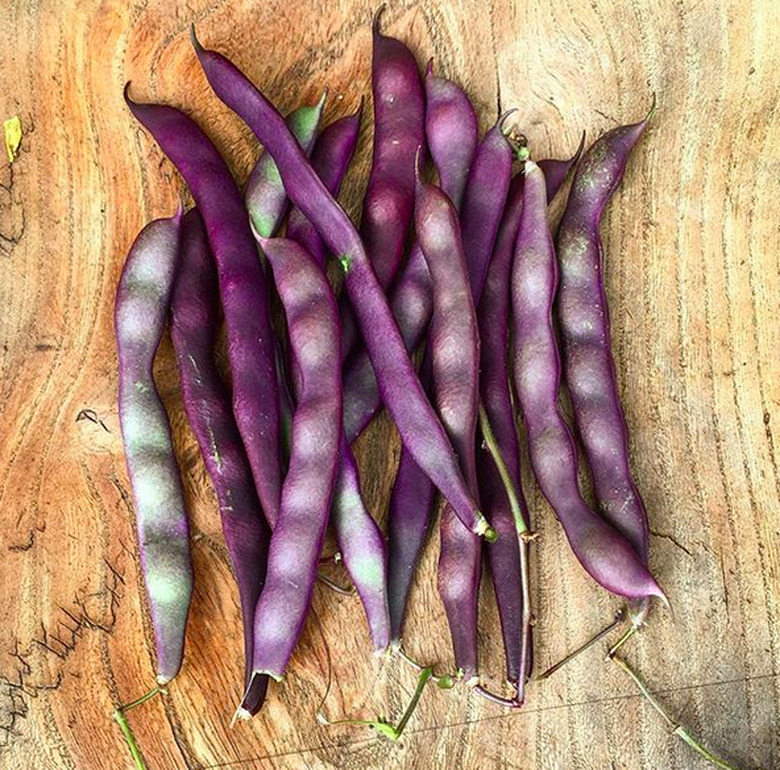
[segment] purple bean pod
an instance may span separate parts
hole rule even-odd
[[[388,586],[393,642],[396,646],[400,645],[407,600],[422,548],[426,539],[433,507],[434,487],[406,449],[402,448],[398,471],[391,496],[389,511],[389,557]],[[460,207],[477,142],[477,119],[470,101],[461,88],[451,81],[433,76],[432,63],[429,63],[425,80],[426,92],[426,135],[429,149],[439,174],[441,186],[456,208]],[[416,345],[427,326],[432,312],[430,274],[419,243],[415,242],[406,267],[393,294],[391,307],[401,329],[408,350]],[[345,421],[350,428],[352,414],[366,402],[351,398],[352,373],[359,373],[361,369],[348,369],[345,378]],[[427,347],[419,376],[426,392],[430,393],[432,373],[431,349]],[[370,364],[366,383],[375,382]],[[364,420],[374,413],[368,409],[362,413]]]
[[[300,634],[309,609],[337,474],[342,426],[340,360],[340,330],[336,303],[324,272],[298,244],[286,239],[258,239],[272,268],[274,281],[285,312],[292,356],[298,376],[289,467],[282,490],[280,512],[270,540],[266,581],[255,611],[254,630],[253,677],[265,675],[281,680]]]
[[[619,395],[610,343],[609,312],[603,277],[604,257],[599,231],[602,214],[623,176],[630,153],[644,131],[649,115],[637,124],[616,128],[601,137],[586,153],[575,175],[570,196],[558,231],[557,252],[561,279],[556,308],[561,338],[565,376],[571,399],[576,426],[582,441],[591,472],[600,513],[612,526],[629,540],[644,562],[648,563],[649,527],[646,509],[630,472],[628,430]],[[631,606],[635,621],[641,623],[649,608],[646,601],[644,606]]]
[[[482,401],[500,451],[514,484],[526,523],[531,520],[520,482],[519,446],[508,380],[508,354],[509,288],[513,250],[522,211],[523,175],[519,172],[512,180],[504,213],[498,233],[478,310],[481,345],[480,389]],[[523,703],[525,678],[529,675],[530,660],[530,626],[525,622],[524,613],[528,611],[521,583],[521,547],[527,560],[528,545],[519,536],[503,483],[490,454],[484,447],[477,455],[481,501],[492,524],[499,534],[498,540],[486,549],[501,622],[508,679],[515,689],[515,699]]]
[[[481,359],[480,382],[481,397],[499,449],[512,479],[526,524],[531,522],[521,485],[518,438],[509,384],[508,337],[511,271],[513,252],[522,213],[523,174],[519,173],[512,179],[503,216],[495,242],[478,311],[481,341]],[[499,534],[498,540],[487,548],[502,629],[508,681],[515,689],[515,699],[519,705],[523,702],[525,682],[530,675],[532,663],[532,629],[530,623],[530,604],[521,581],[517,579],[523,564],[528,562],[528,543],[518,532],[502,480],[489,453],[484,449],[477,456],[480,486],[480,500],[491,523]],[[554,198],[581,152],[581,146],[569,160],[544,160],[538,165],[552,169],[551,177],[546,179],[547,204]]]
[[[510,181],[514,153],[502,130],[502,126],[509,113],[505,113],[479,143],[469,174],[462,206],[461,227],[472,295],[477,304],[482,292],[494,243],[504,209]]]
[[[352,159],[358,138],[363,106],[362,102],[355,113],[335,121],[324,129],[315,144],[311,156],[312,167],[334,197],[338,196],[341,183]],[[306,218],[299,209],[293,208],[288,219],[287,230],[287,237],[299,243],[322,267],[325,263],[326,255],[325,246],[313,225]]]
[[[115,305],[115,322],[119,367],[119,416],[126,461],[132,489],[141,564],[155,636],[157,683],[166,685],[181,669],[187,619],[193,587],[193,577],[189,543],[188,515],[183,497],[179,470],[174,453],[168,418],[156,388],[152,371],[155,355],[164,330],[179,252],[181,227],[181,211],[173,217],[154,221],[143,229],[132,246],[120,278]]]
[[[586,153],[575,176],[571,194],[560,226],[558,238],[558,261],[561,277],[557,303],[566,379],[574,409],[574,417],[586,451],[602,516],[629,539],[645,561],[648,554],[648,525],[646,512],[640,496],[632,480],[628,463],[628,432],[618,394],[614,362],[610,349],[609,315],[603,280],[603,250],[599,234],[599,226],[603,211],[622,178],[630,152],[644,130],[647,119],[635,125],[617,128],[604,135]]]
[[[256,232],[263,237],[271,237],[278,228],[287,207],[287,196],[277,167],[269,153],[264,152],[260,156],[248,178],[244,195],[244,202]],[[300,144],[306,154],[310,153],[317,137],[318,129],[327,96],[326,90],[315,105],[305,105],[291,112],[286,119],[287,125]]]
[[[374,133],[372,166],[365,195],[361,229],[361,235],[379,283],[385,289],[397,272],[403,254],[405,241],[413,213],[415,176],[415,154],[424,141],[424,93],[416,61],[411,51],[398,39],[382,34],[378,26],[384,5],[375,13],[372,30],[372,84],[374,119]]]
[[[384,3],[375,13],[372,28],[372,84],[374,123],[372,165],[364,199],[360,233],[378,281],[384,290],[391,284],[400,266],[413,211],[415,152],[424,142],[424,118],[425,106],[423,88],[414,55],[404,43],[395,38],[383,35],[379,27],[379,20],[385,8]],[[346,359],[359,339],[352,312],[346,303],[342,303],[343,348]]]
[[[331,518],[344,564],[360,597],[366,613],[375,653],[380,653],[386,650],[390,642],[390,624],[387,579],[387,549],[382,532],[366,508],[362,498],[357,465],[346,437],[342,434],[340,464],[335,488]]]
[[[229,394],[217,370],[214,359],[214,349],[220,316],[217,276],[202,219],[197,209],[192,209],[183,217],[180,265],[171,302],[171,336],[177,359],[185,409],[216,492],[223,532],[239,592],[244,634],[245,660],[245,688],[249,687],[252,672],[253,622],[255,607],[264,583],[270,532],[261,509],[249,464],[232,411]],[[248,706],[249,713],[256,713],[262,704],[267,686],[267,678],[257,678]]]
[[[270,323],[268,289],[239,191],[224,161],[208,138],[192,119],[177,109],[164,105],[133,103],[125,89],[125,98],[135,117],[147,128],[186,181],[204,220],[217,269],[228,340],[228,353],[233,385],[233,410],[250,463],[261,503],[268,522],[273,526],[278,511],[281,485],[279,442],[279,411],[273,334]]]
[[[238,69],[222,55],[202,48],[193,35],[193,43],[207,78],[218,96],[244,119],[277,163],[289,197],[316,227],[326,244],[338,258],[346,273],[345,285],[376,374],[383,399],[398,428],[401,438],[459,516],[468,529],[491,540],[494,534],[481,512],[459,468],[453,448],[441,423],[426,397],[412,364],[381,287],[376,278],[361,240],[348,217],[324,186],[277,111]]]
[[[418,180],[415,207],[415,228],[432,277],[434,310],[428,334],[436,405],[452,441],[473,494],[477,492],[475,442],[479,397],[479,337],[473,299],[471,295],[457,212],[445,194],[438,188]],[[458,520],[449,505],[445,505],[441,521],[441,550],[438,574],[438,585],[449,623],[456,663],[467,682],[474,683],[478,675],[477,636],[477,601],[481,564],[479,539]]]
[[[557,401],[560,382],[560,362],[551,314],[557,283],[557,264],[547,217],[546,186],[543,172],[530,160],[525,166],[525,182],[523,208],[514,257],[511,288],[515,343],[514,376],[519,405],[525,425],[532,468],[540,488],[561,522],[573,551],[582,565],[595,581],[611,592],[629,598],[657,596],[666,602],[665,595],[630,543],[584,503],[578,487],[576,450],[572,436],[560,412]]]

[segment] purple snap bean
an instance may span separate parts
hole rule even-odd
[[[514,376],[519,405],[526,428],[531,464],[539,486],[561,522],[576,557],[594,580],[611,592],[630,598],[657,596],[666,601],[664,593],[630,543],[585,503],[578,488],[576,449],[571,434],[562,417],[557,403],[560,380],[560,362],[551,316],[551,311],[557,283],[557,265],[547,218],[546,186],[543,172],[530,160],[525,166],[525,183],[523,208],[515,250],[512,277],[512,303],[515,335]]]
[[[182,492],[180,476],[173,449],[168,418],[156,388],[152,371],[154,358],[165,326],[178,258],[181,235],[181,212],[171,218],[156,220],[143,229],[132,246],[120,278],[115,305],[115,323],[119,365],[119,411],[121,432],[134,500],[140,557],[156,641],[156,672],[158,684],[165,685],[177,674],[182,664],[185,633],[193,585],[189,538],[188,516]]]

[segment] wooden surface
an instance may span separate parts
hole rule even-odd
[[[434,55],[438,71],[466,85],[485,125],[510,106],[537,156],[569,154],[584,128],[590,136],[643,115],[655,91],[660,106],[605,220],[607,277],[620,382],[632,434],[632,463],[651,516],[653,569],[668,590],[676,617],[657,611],[647,631],[625,653],[684,724],[742,768],[780,768],[778,724],[778,548],[780,469],[779,267],[780,94],[777,2],[546,0],[475,2],[390,3],[384,24],[412,44],[421,64]],[[118,430],[112,304],[122,260],[141,225],[173,211],[183,186],[168,161],[132,120],[120,97],[125,80],[132,79],[134,94],[186,106],[205,125],[242,180],[258,150],[248,130],[213,98],[195,61],[186,30],[194,19],[204,43],[230,53],[285,111],[331,88],[328,118],[347,113],[369,89],[371,1],[332,3],[327,14],[303,2],[3,0],[0,33],[0,119],[19,114],[26,130],[17,162],[0,161],[0,618],[0,766],[6,770],[91,770],[132,767],[110,710],[147,690],[152,680],[152,640],[141,594],[126,473]],[[169,343],[159,359],[159,383],[172,417],[193,521],[196,580],[185,667],[167,694],[132,713],[131,721],[152,770],[179,768],[489,768],[699,770],[705,766],[669,730],[620,673],[594,648],[547,683],[530,686],[526,708],[513,714],[463,693],[428,692],[398,746],[360,728],[318,726],[312,715],[332,672],[333,686],[324,708],[330,716],[399,714],[414,685],[414,674],[395,661],[372,658],[360,602],[317,586],[313,612],[284,685],[275,688],[262,714],[249,725],[227,726],[240,690],[240,631],[237,599],[221,538],[212,490],[182,412]],[[529,481],[528,493],[540,537],[533,554],[538,667],[547,667],[610,618],[618,603],[587,580],[566,546],[561,530]],[[434,581],[436,542],[427,551],[407,636],[413,654],[449,665],[451,653]],[[385,420],[360,445],[367,499],[382,517],[398,448]],[[500,689],[503,672],[492,593],[484,588],[481,636],[486,679]],[[368,163],[366,136],[345,197],[353,212]],[[93,409],[102,423],[75,419],[82,409]]]

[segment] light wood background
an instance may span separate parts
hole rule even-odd
[[[605,220],[607,277],[620,382],[632,434],[632,465],[651,514],[653,567],[674,604],[675,620],[661,612],[625,653],[685,725],[742,768],[780,768],[778,593],[780,390],[778,299],[780,288],[780,79],[780,2],[551,0],[390,2],[384,26],[469,89],[485,126],[511,106],[537,157],[569,154],[584,128],[590,136],[643,115],[655,91],[660,106]],[[2,0],[0,35],[0,119],[19,114],[26,130],[17,162],[0,161],[0,695],[0,766],[8,770],[91,770],[132,767],[110,710],[147,690],[152,681],[152,638],[141,595],[127,479],[118,430],[112,304],[120,267],[134,235],[150,218],[171,215],[183,186],[155,144],[133,121],[120,96],[129,78],[135,95],[183,105],[205,125],[242,180],[258,150],[249,131],[211,95],[188,41],[188,25],[194,20],[204,43],[229,53],[285,111],[331,88],[328,119],[348,112],[369,89],[371,2],[302,2]],[[240,631],[237,598],[221,538],[212,489],[183,416],[169,343],[159,359],[159,383],[171,413],[193,520],[196,585],[184,669],[167,694],[132,713],[132,723],[150,769],[263,768],[486,768],[699,770],[706,766],[679,742],[623,676],[595,648],[546,683],[530,686],[526,708],[511,714],[462,692],[427,691],[401,743],[396,746],[361,728],[319,726],[312,715],[332,670],[333,686],[325,707],[329,716],[398,715],[411,693],[415,675],[395,661],[373,659],[359,602],[317,586],[313,611],[284,686],[276,687],[260,717],[231,731],[228,724],[240,691]],[[618,603],[587,580],[570,553],[558,525],[529,480],[526,487],[540,537],[533,554],[538,667],[552,663],[610,618]],[[414,595],[408,647],[421,658],[449,663],[451,652],[434,581],[437,544],[433,542]],[[360,443],[366,496],[383,517],[398,447],[386,420]],[[486,679],[500,689],[503,670],[491,590],[484,588],[481,635]],[[355,211],[371,145],[366,135],[344,199]],[[75,420],[82,409],[93,409],[103,424]]]

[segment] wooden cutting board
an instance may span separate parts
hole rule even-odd
[[[655,92],[659,107],[605,219],[606,275],[619,380],[632,436],[632,462],[652,520],[652,566],[668,591],[676,615],[657,610],[648,629],[624,651],[673,714],[739,768],[780,768],[778,586],[780,403],[780,232],[779,3],[773,2],[551,0],[476,2],[390,2],[384,26],[470,91],[485,129],[500,111],[516,106],[515,118],[536,157],[569,155],[585,129],[589,137],[644,115]],[[135,234],[150,219],[171,214],[184,190],[179,176],[122,104],[122,85],[132,79],[134,94],[183,106],[202,122],[242,181],[259,151],[249,131],[211,95],[190,46],[187,27],[195,20],[202,42],[230,54],[285,111],[330,91],[327,119],[348,113],[369,90],[371,2],[225,2],[4,0],[0,33],[0,118],[21,117],[24,133],[16,161],[0,160],[0,618],[0,766],[6,770],[97,770],[133,767],[110,711],[150,688],[153,648],[138,570],[127,478],[118,429],[112,306],[119,270]],[[360,602],[317,585],[313,610],[288,675],[253,722],[229,729],[241,682],[241,638],[237,597],[221,537],[213,492],[183,414],[169,342],[159,354],[158,381],[171,415],[192,519],[196,584],[184,670],[166,694],[131,712],[130,720],[150,769],[263,768],[487,768],[700,770],[708,766],[679,741],[620,671],[603,661],[603,647],[592,649],[548,681],[530,685],[525,709],[510,713],[464,692],[426,691],[402,741],[395,745],[364,728],[319,726],[313,713],[332,680],[324,709],[331,718],[400,714],[414,686],[414,673],[396,660],[373,658]],[[526,488],[539,538],[533,550],[537,669],[550,665],[610,619],[618,603],[586,578],[529,477]],[[417,657],[451,667],[451,649],[435,586],[436,538],[427,551],[413,599],[407,646]],[[399,446],[384,417],[359,444],[367,502],[383,519]],[[492,592],[487,581],[482,593],[481,638],[486,681],[500,690],[504,669]],[[355,215],[370,160],[369,125],[342,199]]]

